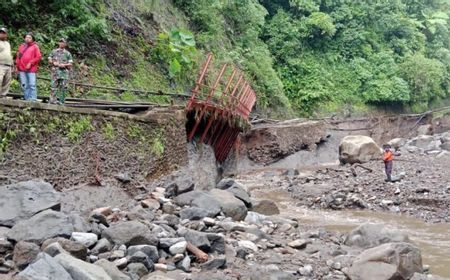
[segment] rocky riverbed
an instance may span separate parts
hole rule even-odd
[[[450,162],[450,153],[447,146],[450,141],[450,133],[433,136],[421,136],[408,141],[404,139],[395,139],[392,144],[397,150],[397,155],[394,160],[393,176],[402,179],[397,182],[385,182],[384,166],[381,160],[373,160],[362,165],[350,165],[330,167],[303,173],[293,170],[285,172],[285,176],[281,178],[275,178],[276,184],[272,187],[289,191],[299,204],[314,208],[339,210],[348,209],[367,209],[375,211],[387,211],[410,215],[432,223],[444,223],[450,221],[450,174],[447,167]]]
[[[374,212],[388,212],[396,215],[405,214],[432,223],[449,222],[450,174],[447,169],[450,158],[448,150],[449,133],[432,136],[420,136],[410,140],[398,139],[391,141],[397,152],[393,173],[402,179],[394,183],[384,181],[383,163],[373,160],[362,165],[316,166],[299,170],[269,170],[239,175],[235,178],[222,179],[217,185],[211,180],[193,180],[198,176],[187,169],[138,187],[131,198],[127,186],[133,180],[126,174],[118,174],[116,178],[124,188],[84,186],[57,192],[51,184],[38,180],[4,183],[0,188],[0,279],[32,280],[36,279],[73,280],[118,279],[122,280],[235,279],[269,280],[276,279],[415,279],[444,279],[432,275],[433,271],[422,259],[421,251],[404,230],[384,224],[358,223],[354,228],[343,231],[326,230],[320,223],[313,225],[292,212],[280,211],[280,203],[270,196],[257,198],[260,190],[289,193],[296,206],[310,211],[362,209]]]
[[[268,200],[255,200],[246,186],[232,179],[223,179],[214,189],[201,191],[195,189],[195,183],[188,178],[176,182],[164,181],[148,186],[145,191],[121,205],[110,205],[92,210],[87,216],[82,213],[61,211],[61,195],[50,185],[41,181],[30,181],[1,186],[2,197],[0,223],[0,279],[93,279],[139,279],[150,280],[189,279],[392,279],[440,279],[425,275],[427,267],[423,265],[420,250],[412,244],[406,234],[396,229],[379,225],[365,224],[346,234],[331,232],[304,225],[301,220],[281,217],[275,202]]]

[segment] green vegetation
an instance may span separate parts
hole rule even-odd
[[[115,134],[115,130],[112,124],[113,123],[107,122],[103,128],[103,133],[106,139],[111,140],[113,140],[114,139],[116,135]]]
[[[67,132],[67,136],[70,141],[75,142],[79,141],[83,135],[85,133],[94,129],[91,117],[87,116],[85,117],[81,117],[77,120],[73,120],[67,123],[66,126]]]
[[[153,136],[152,137],[152,141],[151,150],[154,155],[158,157],[160,157],[164,154],[165,148],[164,132],[162,130],[158,130],[156,131],[155,131]]]
[[[26,31],[34,31],[45,57],[54,46],[60,36],[68,37],[76,60],[74,78],[87,83],[169,92],[189,92],[205,53],[212,51],[217,59],[215,63],[232,63],[244,71],[258,94],[257,111],[264,114],[269,113],[278,117],[297,115],[305,116],[333,112],[340,113],[370,110],[379,107],[400,107],[407,111],[421,111],[446,101],[450,98],[450,29],[450,3],[445,0],[340,1],[336,0],[190,0],[159,1],[155,0],[129,0],[125,6],[120,0],[102,1],[85,0],[47,1],[8,0],[0,2],[0,10],[9,17],[0,18],[0,24],[10,28],[13,47],[17,47]],[[71,87],[71,91],[78,96],[125,100],[130,101],[145,100],[153,102],[168,103],[169,99],[158,96],[148,97],[125,92],[120,96],[99,90],[89,90]],[[40,83],[40,91],[47,93],[48,85]],[[48,75],[48,69],[42,67],[42,75]]]

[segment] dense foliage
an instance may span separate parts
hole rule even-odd
[[[158,1],[154,0],[106,1],[81,0],[47,1],[6,0],[0,3],[1,16],[0,24],[8,26],[15,34],[22,34],[26,31],[34,31],[45,52],[54,46],[58,36],[69,37],[72,50],[78,58],[92,65],[91,74],[95,82],[149,88],[155,90],[189,90],[204,53],[213,51],[220,62],[230,62],[242,68],[258,92],[258,109],[282,109],[276,112],[289,113],[291,109],[297,115],[310,115],[318,111],[328,112],[373,106],[389,106],[420,111],[450,98],[450,0],[387,0],[365,1],[326,0],[188,0]],[[13,36],[14,45],[20,44],[21,36]]]
[[[344,1],[336,0],[289,0],[270,1],[261,1],[270,13],[265,26],[264,38],[276,62],[276,69],[282,79],[286,93],[295,107],[303,112],[310,112],[325,101],[336,104],[356,103],[375,104],[398,104],[412,106],[418,110],[423,110],[432,103],[449,96],[449,67],[450,59],[449,16],[450,1],[441,0]]]

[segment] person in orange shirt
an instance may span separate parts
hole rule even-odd
[[[386,182],[390,182],[391,180],[391,176],[393,165],[393,153],[391,150],[391,146],[388,144],[384,144],[386,145],[383,145],[384,152],[383,156],[383,160],[385,165],[385,172],[387,177]]]

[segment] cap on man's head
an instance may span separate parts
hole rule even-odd
[[[3,27],[2,27],[0,28],[0,32],[5,33],[9,32],[7,30],[7,28]]]
[[[391,148],[391,145],[389,144],[384,144],[383,147],[384,149],[389,148]]]
[[[60,37],[59,42],[67,43],[67,40],[65,38],[61,38]]]

